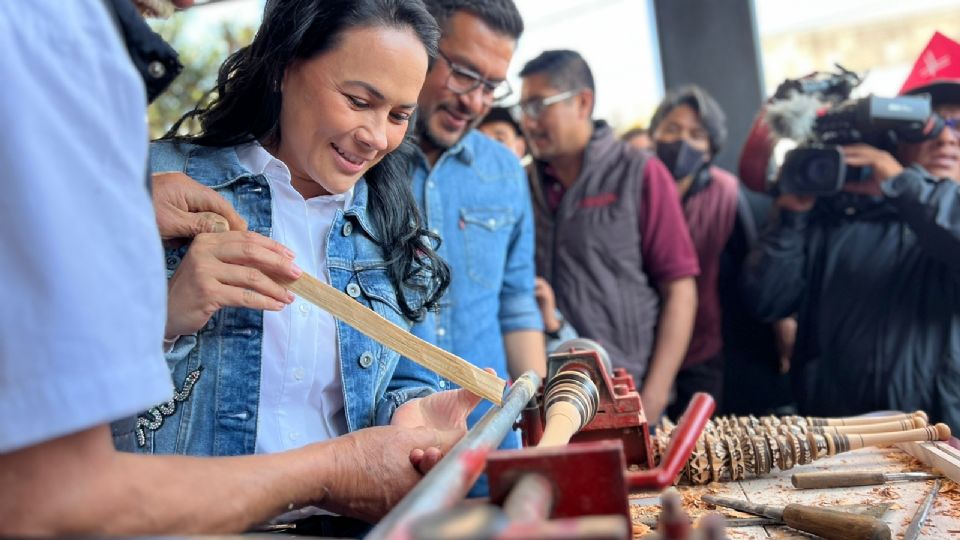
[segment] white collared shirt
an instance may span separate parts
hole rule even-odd
[[[295,302],[278,312],[264,311],[261,368],[261,380],[256,447],[256,453],[270,453],[282,451],[333,438],[347,432],[335,321],[330,314],[297,297]],[[306,200],[292,187],[289,169],[256,142],[236,148],[240,163],[251,172],[265,175],[270,188],[272,200],[272,238],[288,247],[296,254],[295,263],[306,272],[329,284],[326,262],[327,238],[337,211],[346,209],[352,200],[353,190],[342,194],[317,196]]]

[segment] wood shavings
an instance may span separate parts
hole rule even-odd
[[[901,496],[897,489],[892,486],[885,486],[883,487],[873,488],[872,491],[874,494],[886,500],[895,500],[900,498]]]
[[[942,507],[938,503],[937,508],[938,513],[955,518],[960,518],[960,485],[947,479],[943,479],[941,487],[938,493],[937,503],[943,502]]]

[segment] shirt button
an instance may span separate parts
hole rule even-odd
[[[350,236],[352,232],[353,228],[352,224],[350,222],[346,222],[343,226],[341,231],[343,236]]]
[[[373,363],[373,355],[369,352],[364,352],[359,358],[359,365],[363,368],[369,368]]]
[[[350,297],[356,298],[360,296],[361,291],[359,286],[355,283],[350,283],[346,288],[346,292]]]
[[[302,368],[298,368],[294,370],[294,375],[295,379],[299,381],[304,379],[305,373],[303,369]]]
[[[856,209],[853,207],[847,207],[844,211],[846,215],[851,216],[855,214],[856,213]]]
[[[298,440],[300,436],[298,432],[290,432],[288,435],[289,440],[293,441],[297,441]]]
[[[496,220],[492,218],[490,219],[489,219],[487,223],[489,227],[493,228],[496,224]]]
[[[433,181],[429,181],[428,183],[427,181],[427,187],[432,189],[433,188],[435,187],[435,183]]]
[[[445,328],[443,327],[439,327],[438,329],[437,327],[436,334],[441,337],[444,336],[445,336],[446,332]]]
[[[166,259],[166,265],[169,267],[173,267],[179,264],[180,260],[180,258],[176,256],[168,256]]]
[[[310,308],[309,307],[306,303],[301,303],[299,306],[299,311],[303,314],[305,315],[309,313]]]
[[[446,381],[442,379],[439,382],[439,387],[442,388],[446,388]]]

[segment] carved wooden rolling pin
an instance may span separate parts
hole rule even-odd
[[[346,294],[304,272],[297,280],[281,284],[306,300],[346,323],[365,335],[379,342],[404,356],[498,406],[502,404],[502,397],[506,384],[504,380],[471,364],[465,360],[417,337],[364,306]],[[225,218],[214,213],[200,213],[215,223],[213,232],[225,232],[230,229]]]

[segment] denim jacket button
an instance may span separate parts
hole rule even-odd
[[[345,236],[350,236],[353,230],[353,225],[349,222],[347,222],[343,225],[342,230],[342,235]]]
[[[359,286],[355,283],[349,283],[346,288],[346,293],[351,297],[356,298],[360,296],[361,291]]]
[[[440,388],[446,388],[446,381],[442,379],[438,382]]]
[[[369,351],[362,353],[359,359],[359,363],[362,368],[369,368],[373,363],[373,356]]]

